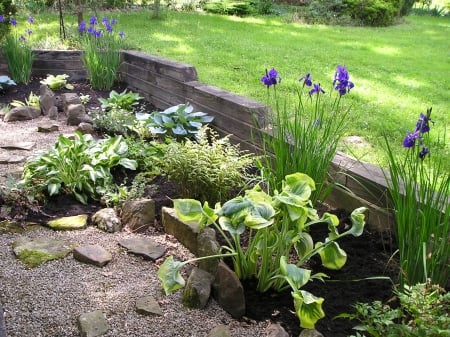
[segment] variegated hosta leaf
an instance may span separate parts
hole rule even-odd
[[[326,245],[321,242],[316,242],[316,248],[323,246],[323,248],[319,250],[319,254],[323,265],[324,266],[329,269],[336,270],[341,269],[345,264],[347,259],[347,255],[345,251],[340,248],[337,242],[326,243]]]
[[[304,286],[310,280],[311,274],[311,270],[306,269],[295,266],[297,265],[287,263],[287,259],[284,255],[280,259],[280,271],[282,275],[286,278],[291,286],[292,287],[297,290]]]
[[[177,290],[183,288],[185,285],[185,281],[181,275],[180,270],[184,265],[185,263],[173,260],[173,256],[169,256],[159,268],[157,273],[158,277],[162,282],[162,285],[166,295],[170,295]]]
[[[314,296],[314,295],[306,291],[300,290],[301,291],[293,292],[292,294],[294,301],[294,305],[297,317],[299,318],[301,327],[307,329],[313,329],[318,320],[326,316],[322,308],[323,298]]]
[[[187,222],[196,222],[200,220],[202,215],[202,206],[200,201],[193,199],[175,199],[173,203],[174,203],[174,208],[180,220]]]
[[[360,236],[363,232],[364,227],[365,223],[365,216],[364,212],[368,209],[364,207],[362,207],[355,209],[351,214],[351,218],[352,226],[350,230],[348,232],[354,236],[356,237]]]

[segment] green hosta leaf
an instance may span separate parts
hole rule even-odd
[[[242,210],[250,208],[253,204],[247,199],[245,199],[241,197],[236,197],[226,202],[218,212],[219,217],[220,216],[232,216],[242,211]]]
[[[298,292],[293,292],[292,294],[294,301],[294,305],[297,317],[299,318],[301,327],[307,329],[313,329],[318,320],[326,316],[322,308],[323,298],[317,297],[310,293],[306,291],[301,290]]]
[[[241,235],[245,230],[245,225],[243,221],[234,221],[230,218],[224,216],[220,216],[222,217],[219,217],[219,223],[222,229],[227,231],[232,235]],[[245,219],[243,218],[245,217],[240,217],[241,220]]]
[[[181,268],[183,267],[185,263],[173,260],[173,256],[169,256],[159,268],[157,273],[158,277],[162,282],[162,285],[166,295],[170,295],[177,290],[183,288],[185,285],[185,281],[180,273]]]
[[[315,184],[313,179],[307,175],[303,173],[294,173],[286,176],[284,182],[282,192],[289,192],[298,196],[305,201],[309,200],[312,191],[315,190]]]
[[[361,207],[356,209],[351,213],[351,217],[352,227],[347,232],[352,235],[356,237],[360,236],[363,232],[364,227],[365,223],[365,216],[364,212],[368,209],[364,207]]]
[[[262,202],[253,205],[249,212],[245,218],[245,225],[253,229],[260,229],[272,225],[274,222],[275,211],[271,204]]]
[[[88,200],[88,197],[83,193],[75,191],[72,191],[73,194],[75,198],[83,204],[86,205]]]
[[[127,169],[134,170],[136,170],[137,166],[137,161],[135,160],[130,159],[126,158],[121,158],[118,163],[120,165]]]
[[[323,266],[329,269],[336,270],[341,269],[345,264],[347,259],[347,255],[345,251],[340,248],[337,242],[333,242],[324,244],[321,242],[316,242],[316,248],[323,247],[323,248],[319,250],[319,254],[321,258]]]
[[[337,227],[339,224],[339,220],[337,216],[336,215],[325,212],[321,219],[321,221],[326,222],[328,226],[329,233],[328,237],[332,240],[337,238],[339,234]]]
[[[306,269],[295,266],[297,265],[287,263],[287,259],[284,255],[280,259],[280,272],[286,279],[293,289],[298,289],[302,288],[306,284],[307,284],[310,279],[311,274],[311,270]]]
[[[294,247],[300,259],[301,259],[307,254],[314,248],[314,245],[313,240],[310,234],[306,232],[302,232],[297,236],[296,241]]]
[[[200,201],[193,199],[175,199],[173,202],[175,211],[177,212],[177,216],[183,221],[188,222],[197,222],[201,219],[202,215],[202,206]]]
[[[61,183],[50,183],[52,184],[48,184],[47,188],[50,196],[57,195],[59,192],[61,187]]]

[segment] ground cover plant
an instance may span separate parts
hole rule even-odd
[[[128,46],[151,54],[194,65],[199,73],[199,80],[268,104],[266,93],[261,90],[259,79],[262,69],[275,67],[284,76],[283,87],[278,90],[280,96],[290,96],[296,86],[299,74],[313,73],[318,83],[325,83],[333,76],[335,64],[342,64],[351,70],[353,80],[359,84],[347,101],[352,107],[351,122],[345,134],[359,136],[370,144],[369,148],[343,142],[338,149],[351,154],[362,160],[387,166],[387,160],[382,141],[384,132],[388,135],[392,144],[399,144],[409,129],[407,117],[421,106],[433,106],[437,135],[449,125],[447,91],[450,79],[441,75],[448,72],[445,50],[450,49],[449,41],[450,19],[446,17],[407,17],[397,25],[383,28],[340,26],[308,25],[285,21],[285,16],[248,17],[244,18],[181,12],[169,12],[165,18],[156,21],[151,19],[151,12],[143,10],[138,12],[120,13],[114,15],[127,32],[126,39]],[[35,40],[45,40],[58,34],[58,21],[56,15],[47,13],[37,16],[40,22],[50,22],[36,32]],[[74,17],[66,16],[66,23],[73,35],[77,35],[77,24]],[[440,155],[447,158],[450,151],[447,143]],[[423,37],[420,43],[416,43],[419,36]],[[450,170],[450,164],[446,164],[445,169]],[[402,145],[394,145],[398,151]],[[144,33],[148,38],[142,40]]]

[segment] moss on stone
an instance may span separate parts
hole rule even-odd
[[[46,252],[35,250],[22,249],[20,252],[18,259],[23,262],[25,266],[27,269],[34,268],[46,262],[64,257],[62,256],[57,255],[53,254],[50,254]]]

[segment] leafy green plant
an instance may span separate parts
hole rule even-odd
[[[0,93],[7,90],[5,89],[9,88],[8,87],[16,85],[16,84],[10,77],[5,75],[1,75],[0,78]]]
[[[130,133],[133,127],[136,122],[136,117],[134,113],[130,111],[123,109],[117,108],[113,108],[107,111],[99,110],[94,110],[90,111],[90,115],[92,116],[94,128],[101,131],[111,135],[117,134],[126,135]]]
[[[212,121],[214,117],[210,116],[203,112],[194,112],[192,106],[188,104],[180,104],[168,108],[162,112],[157,111],[150,114],[141,114],[136,117],[140,120],[146,120],[146,124],[152,134],[157,135],[162,135],[175,138],[187,138],[195,136],[203,125]]]
[[[128,157],[136,161],[138,169],[149,174],[160,174],[160,162],[164,157],[166,149],[166,144],[153,140],[149,141],[143,138],[131,136],[125,136],[124,139],[127,145],[128,149]]]
[[[313,83],[310,72],[298,80],[303,84],[298,92],[298,105],[294,112],[287,108],[287,104],[279,103],[276,94],[277,85],[281,80],[276,70],[272,69],[261,78],[261,82],[266,86],[269,94],[269,88],[273,87],[274,98],[276,102],[276,110],[271,117],[270,124],[271,130],[263,138],[263,147],[265,154],[263,163],[265,174],[268,178],[270,189],[280,189],[282,180],[286,175],[296,172],[302,172],[308,174],[316,183],[316,189],[313,193],[311,199],[314,205],[318,200],[324,201],[332,186],[332,179],[328,177],[331,164],[336,153],[339,141],[342,137],[347,126],[350,122],[349,109],[343,106],[342,99],[354,86],[345,67],[338,66],[334,76],[333,87],[328,96],[319,84]],[[304,91],[307,87],[311,87],[306,94]]]
[[[54,147],[33,157],[25,164],[22,184],[26,186],[34,186],[46,191],[51,196],[63,192],[71,194],[81,203],[86,204],[89,198],[98,199],[114,186],[113,178],[110,169],[119,165],[132,170],[136,169],[136,162],[126,157],[128,149],[121,136],[116,136],[95,141],[91,135],[76,132],[73,140],[60,135]]]
[[[14,107],[26,106],[30,106],[40,108],[40,96],[35,94],[32,92],[30,92],[29,96],[25,100],[25,102],[23,102],[18,100],[14,100],[9,104]]]
[[[448,309],[450,306],[450,294],[438,286],[430,283],[420,283],[413,286],[407,286],[401,291],[396,291],[400,304],[398,308],[392,308],[388,305],[377,301],[370,303],[358,303],[354,305],[355,313],[346,313],[338,315],[337,318],[351,319],[361,322],[352,329],[359,331],[353,337],[359,337],[366,336],[364,332],[371,336],[378,337],[414,336],[421,337],[445,337],[449,336],[450,326],[450,318],[448,314]]]
[[[89,80],[92,87],[96,89],[107,90],[112,87],[117,77],[117,71],[120,61],[120,50],[122,45],[123,31],[116,35],[113,32],[113,26],[117,23],[117,19],[109,19],[105,17],[102,19],[103,29],[99,27],[98,19],[94,16],[90,18],[89,27],[87,27],[86,22],[82,21],[79,25],[79,31],[82,36],[81,42],[84,52],[82,57],[83,63],[87,70]]]
[[[160,162],[161,173],[167,175],[168,179],[178,185],[182,196],[186,198],[194,198],[214,204],[215,202],[227,200],[232,193],[243,187],[252,177],[248,172],[255,160],[255,156],[240,150],[238,146],[230,143],[229,137],[219,138],[217,133],[206,127],[199,129],[196,142],[188,139],[184,142],[170,142],[166,147],[164,156]]]
[[[414,132],[408,134],[403,141],[404,153],[396,153],[385,135],[386,148],[389,158],[389,175],[386,174],[386,179],[393,205],[393,209],[396,221],[396,237],[401,267],[400,280],[401,288],[408,284],[424,283],[430,277],[432,284],[438,284],[445,288],[450,276],[450,252],[448,248],[450,241],[450,211],[449,202],[450,180],[450,172],[445,170],[443,157],[437,157],[430,146],[431,114],[431,108],[425,113],[421,113],[416,125]],[[433,148],[438,149],[442,146],[438,142]]]
[[[354,19],[360,21],[363,25],[374,26],[385,26],[392,25],[395,19],[399,17],[401,8],[405,1],[395,0],[396,1],[388,0],[370,0],[366,1],[358,0],[344,0],[344,4],[346,5],[346,13]]]
[[[311,274],[311,270],[305,269],[304,265],[315,255],[319,255],[324,267],[331,269],[340,269],[345,265],[347,256],[336,241],[340,238],[347,235],[359,236],[363,233],[365,208],[355,209],[351,215],[352,227],[340,234],[337,227],[340,221],[334,214],[326,213],[320,218],[312,207],[309,198],[315,187],[314,181],[304,173],[295,173],[285,177],[281,192],[275,191],[273,196],[266,193],[258,185],[251,189],[245,191],[245,195],[236,197],[221,205],[216,203],[215,209],[210,208],[207,201],[202,205],[199,200],[187,199],[174,199],[174,207],[180,219],[187,222],[198,222],[200,229],[213,225],[227,243],[223,249],[233,254],[232,259],[235,273],[241,279],[257,278],[258,282],[257,289],[262,292],[270,289],[281,290],[291,287],[296,313],[300,320],[301,327],[313,328],[316,322],[325,315],[322,309],[323,299],[301,289],[306,283],[313,279],[322,279],[327,276],[323,273]],[[310,227],[319,223],[326,224],[329,232],[327,237],[321,242],[314,243],[308,231]],[[240,239],[243,232],[248,232],[249,241],[244,246]],[[296,252],[295,263],[288,263],[292,252]],[[178,280],[171,278],[174,288],[178,287]],[[175,275],[172,269],[170,274]]]
[[[4,38],[2,49],[3,54],[7,62],[9,71],[13,79],[18,83],[28,83],[31,77],[32,65],[34,59],[34,55],[31,46],[28,42],[26,36],[30,37],[33,32],[30,27],[26,29],[25,34],[19,36],[16,30],[17,20],[11,17],[9,20],[14,29],[7,34]],[[35,23],[34,18],[30,16],[28,19],[29,26]],[[4,20],[4,16],[0,14],[0,23]]]
[[[101,104],[101,108],[106,111],[113,109],[122,109],[131,112],[143,97],[142,97],[137,93],[130,91],[127,92],[127,88],[123,92],[119,93],[114,90],[111,91],[108,98],[98,98]]]
[[[66,82],[69,77],[69,75],[65,74],[61,74],[54,76],[56,75],[49,74],[45,79],[40,81],[41,84],[47,85],[50,89],[55,90],[59,90],[63,88],[69,89],[70,90],[74,89],[73,85],[72,85]]]

